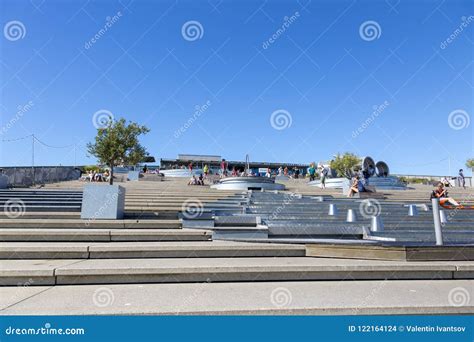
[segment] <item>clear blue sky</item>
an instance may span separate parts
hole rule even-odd
[[[53,146],[77,145],[76,164],[93,164],[95,159],[87,155],[85,146],[95,135],[94,112],[109,110],[115,118],[122,117],[147,125],[152,131],[141,140],[154,157],[174,157],[179,153],[216,154],[232,160],[243,160],[247,152],[254,161],[306,162],[328,160],[334,153],[348,151],[386,161],[393,172],[416,174],[448,174],[450,160],[453,175],[473,154],[474,110],[473,101],[474,1],[306,1],[180,1],[122,0],[70,1],[2,0],[0,10],[2,34],[0,38],[1,140],[14,139],[33,134],[43,143]],[[1,142],[0,165],[31,165],[31,138],[12,142]],[[73,165],[74,148],[48,148],[37,141],[35,151],[35,165]],[[272,112],[286,110],[276,114],[292,118],[290,126],[278,120],[271,124]],[[198,37],[191,30],[183,35],[183,24],[197,20]],[[208,108],[193,118],[195,107],[207,104]],[[373,107],[385,104],[376,116]],[[111,23],[105,32],[100,33],[108,19]],[[27,106],[26,110],[18,113],[18,107]],[[90,43],[96,33],[100,39]],[[191,117],[192,124],[184,126]]]

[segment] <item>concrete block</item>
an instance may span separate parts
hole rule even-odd
[[[140,172],[138,171],[129,171],[128,174],[128,180],[131,181],[137,181],[139,180],[139,176]]]
[[[89,184],[84,186],[83,199],[82,203],[81,218],[89,220],[118,219],[123,219],[125,203],[125,188],[118,185],[101,185]]]

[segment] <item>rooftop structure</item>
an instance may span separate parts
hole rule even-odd
[[[186,167],[191,163],[196,167],[203,168],[206,164],[211,168],[219,168],[222,161],[225,157],[214,155],[201,155],[183,154],[179,154],[176,159],[161,158],[160,161],[161,168],[168,169]],[[276,170],[280,167],[292,169],[296,167],[305,173],[307,168],[308,168],[310,164],[294,163],[260,162],[250,161],[248,166],[252,169],[269,168]],[[246,161],[235,161],[226,159],[229,169],[235,167],[238,169],[245,169],[247,164]]]

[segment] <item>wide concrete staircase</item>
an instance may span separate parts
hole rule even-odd
[[[297,197],[296,206],[284,205],[280,194],[254,193],[250,202],[247,194],[212,190],[207,187],[187,186],[182,179],[165,180],[161,182],[124,182],[126,190],[126,215],[124,220],[83,222],[79,217],[80,200],[82,183],[76,182],[48,185],[41,191],[24,190],[2,193],[4,208],[0,221],[0,296],[0,314],[88,314],[251,313],[305,313],[464,313],[474,308],[473,303],[459,308],[450,305],[446,295],[455,286],[470,287],[474,272],[474,264],[464,261],[438,262],[410,262],[306,257],[306,244],[289,240],[296,238],[326,238],[333,224],[337,225],[347,208],[359,208],[360,203],[324,193],[323,201],[317,196],[321,191],[310,189],[308,196]],[[438,291],[437,299],[430,302],[429,295],[388,300],[381,295],[366,296],[374,288],[381,292]],[[400,215],[392,217],[388,214],[394,205],[408,211],[402,204],[383,203],[382,210],[386,231],[400,223]],[[362,220],[337,237],[349,240],[365,238],[363,233],[353,234],[366,226],[367,220]],[[327,218],[327,201],[337,201],[340,217]],[[465,229],[473,219],[463,214],[456,217],[456,231]],[[6,201],[19,198],[20,216],[7,210]],[[419,217],[397,226],[396,232],[412,227],[413,222],[423,223],[422,210]],[[101,305],[98,296],[104,292],[115,299],[109,305]],[[191,221],[186,215],[187,207],[198,207],[198,215]],[[75,210],[62,210],[64,206],[74,203]],[[212,221],[214,226],[207,230],[207,221]],[[350,298],[346,296],[349,291],[355,295]]]

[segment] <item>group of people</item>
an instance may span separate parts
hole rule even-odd
[[[466,187],[466,183],[463,169],[460,169],[457,177],[452,178],[454,181],[457,178],[458,182],[458,184],[461,188],[461,186],[465,189]],[[441,181],[445,187],[449,187],[452,185],[448,177],[446,176],[441,179]]]
[[[110,181],[110,175],[109,170],[105,170],[102,174],[99,170],[89,170],[86,175],[81,178],[85,181],[94,182],[106,182]]]
[[[324,165],[318,165],[317,169],[314,163],[311,163],[309,169],[308,167],[308,172],[310,180],[311,181],[315,181],[316,177],[317,170],[319,170],[320,180],[320,187],[324,189],[325,189],[326,185],[326,180],[329,172],[328,168],[323,166]]]
[[[199,177],[197,177],[194,175],[193,174],[188,184],[189,185],[205,185],[204,180],[203,174],[200,174]]]

